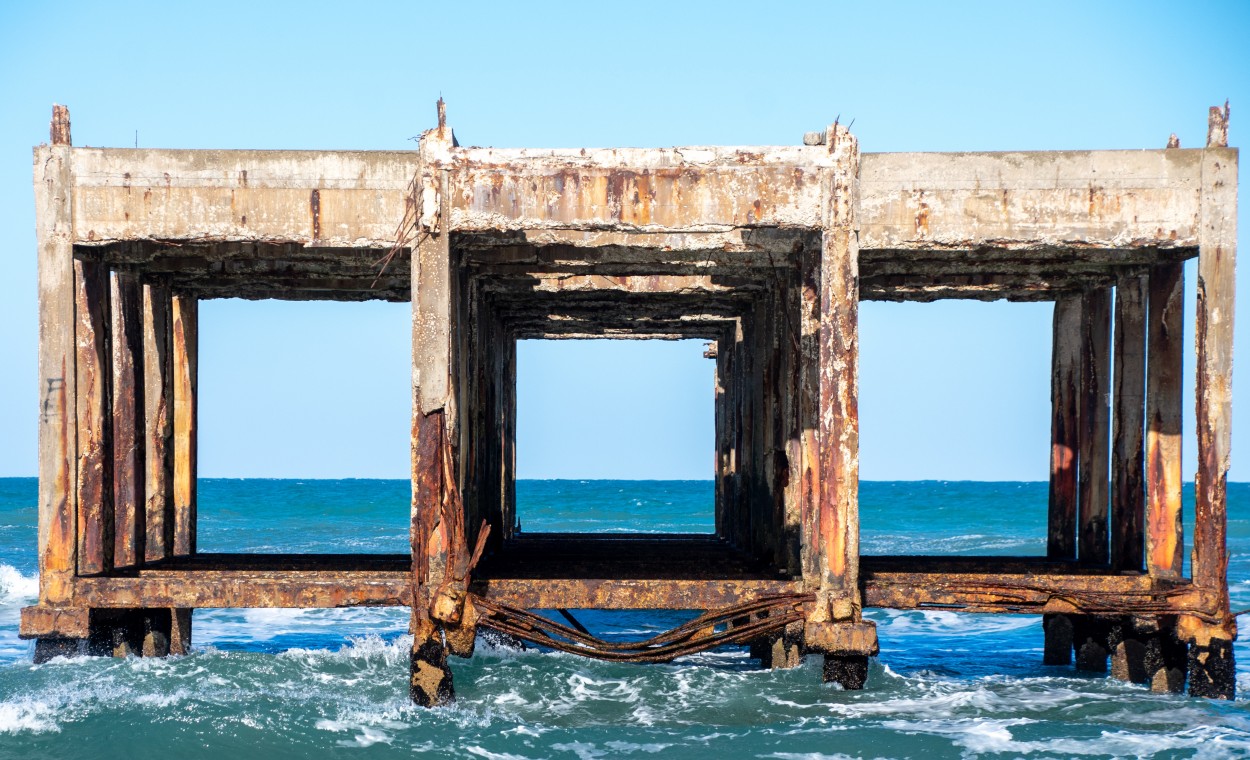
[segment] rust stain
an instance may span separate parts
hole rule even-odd
[[[929,221],[930,207],[922,201],[923,195],[923,191],[921,191],[919,198],[922,199],[917,201],[917,211],[915,217],[915,231],[918,237],[923,238],[928,236],[929,232]]]
[[[310,202],[309,200],[312,228],[312,239],[316,241],[321,239],[321,202],[319,189],[313,189],[310,194]]]

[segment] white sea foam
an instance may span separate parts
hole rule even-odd
[[[801,753],[777,752],[764,756],[770,758],[777,758],[780,760],[856,760],[853,756],[840,753],[829,754],[817,752]]]
[[[340,746],[357,747],[368,747],[378,743],[390,744],[394,741],[392,735],[378,726],[366,725],[354,720],[340,720],[320,719],[314,725],[315,729],[338,733],[349,732],[357,732],[352,739],[337,742]],[[406,724],[392,722],[390,726],[402,729]]]
[[[0,702],[0,734],[33,733],[55,732],[60,730],[55,718],[59,705],[39,698],[25,696]]]
[[[595,744],[586,742],[571,742],[569,743],[552,744],[552,749],[560,752],[573,753],[580,760],[594,760],[605,757],[609,755],[608,751],[598,748]]]
[[[331,648],[354,634],[361,635],[399,634],[407,630],[409,612],[395,608],[374,608],[358,607],[339,609],[221,609],[197,611],[194,627],[197,646],[213,646],[230,642],[246,644],[271,641],[283,637],[312,637],[320,645]]]
[[[550,728],[525,725],[519,725],[503,731],[500,734],[505,736],[514,734],[516,735],[537,738],[550,731]]]
[[[340,746],[351,746],[368,747],[380,743],[391,744],[392,738],[385,732],[380,730],[367,727],[362,727],[360,733],[354,739],[349,741],[339,742]]]
[[[952,721],[884,721],[881,726],[905,733],[944,736],[973,755],[1007,753],[1016,756],[1035,753],[1043,753],[1070,757],[1095,755],[1122,758],[1152,758],[1175,751],[1193,751],[1196,758],[1220,758],[1245,757],[1250,751],[1250,735],[1218,727],[1201,726],[1170,733],[1152,732],[1104,731],[1096,738],[1059,737],[1035,740],[1016,740],[1010,729],[1027,722],[1016,719],[997,719],[972,718]]]
[[[670,743],[637,743],[621,741],[607,741],[604,746],[618,754],[630,754],[637,753],[654,754],[665,750],[672,746]]]
[[[979,636],[989,633],[1004,633],[1035,627],[1040,628],[1041,622],[1036,616],[996,615],[974,615],[941,610],[900,611],[895,610],[874,610],[865,616],[876,621],[883,638],[910,635]]]
[[[550,747],[555,751],[572,753],[580,760],[595,760],[606,757],[615,757],[638,754],[656,754],[672,747],[671,743],[638,743],[614,740],[606,742],[601,746],[591,742],[571,742],[554,744]]]
[[[623,679],[611,679],[597,680],[583,673],[579,672],[570,675],[567,680],[571,688],[571,696],[580,700],[608,700],[616,702],[636,703],[640,696],[640,691],[635,684]]]
[[[27,603],[37,598],[38,592],[38,577],[34,574],[26,575],[11,565],[5,564],[0,564],[0,606],[14,605]]]
[[[498,753],[489,751],[479,746],[473,745],[464,747],[465,751],[472,755],[479,757],[486,758],[486,760],[532,760],[525,756],[508,753]]]

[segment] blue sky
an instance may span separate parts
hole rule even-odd
[[[1207,106],[1232,99],[1231,145],[1240,146],[1250,115],[1250,3],[907,3],[823,4],[637,3],[599,11],[592,4],[458,3],[6,3],[0,5],[0,221],[8,240],[0,263],[0,476],[35,474],[36,368],[35,256],[30,147],[45,140],[52,102],[70,105],[75,145],[132,146],[156,147],[412,149],[410,138],[431,125],[440,93],[462,143],[501,146],[792,144],[839,116],[852,126],[866,152],[1162,147],[1173,131],[1187,148],[1204,144]],[[406,305],[285,304],[219,301],[202,306],[201,474],[209,476],[406,477],[408,442],[408,314]],[[869,479],[1044,479],[1047,467],[1049,307],[949,302],[929,305],[866,304],[862,312],[862,475]],[[711,473],[711,367],[696,346],[634,344],[592,347],[567,345],[522,347],[520,475],[534,477],[709,477]],[[1243,366],[1235,379],[1233,480],[1250,480],[1250,462],[1238,444],[1250,423],[1249,379]],[[1247,357],[1248,330],[1243,318],[1235,353]],[[1237,278],[1242,305],[1250,269],[1243,262]],[[571,394],[593,382],[603,393],[593,399]],[[1186,438],[1186,478],[1192,474],[1194,444]]]

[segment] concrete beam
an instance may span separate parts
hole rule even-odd
[[[1137,151],[1072,151],[1023,153],[867,154],[862,157],[860,214],[861,252],[868,258],[875,252],[1013,250],[1196,249],[1198,242],[1203,150],[1168,149]],[[455,233],[521,232],[521,244],[611,245],[603,236],[638,236],[617,241],[627,246],[720,248],[726,234],[744,251],[759,244],[743,237],[743,228],[817,228],[820,221],[819,168],[828,156],[823,147],[797,148],[700,148],[543,151],[451,148],[450,166],[457,175],[456,190],[449,199],[449,228]],[[247,241],[329,247],[386,249],[394,240],[418,161],[416,152],[308,151],[211,151],[74,148],[73,157],[75,242],[89,245],[132,240]]]
[[[1134,151],[1073,151],[994,153],[918,153],[864,154],[861,166],[860,250],[948,250],[954,253],[981,249],[1195,248],[1198,244],[1203,150],[1166,149]]]

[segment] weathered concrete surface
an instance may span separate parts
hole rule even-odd
[[[416,170],[416,152],[310,151],[209,151],[78,148],[73,152],[80,163],[75,178],[74,217],[85,225],[75,239],[82,244],[129,240],[295,242],[308,246],[389,248],[404,210],[404,193]]]
[[[1013,250],[1197,248],[1203,150],[1175,150],[925,154],[863,154],[861,167],[860,244],[863,251],[971,251],[987,246]],[[419,164],[416,152],[304,151],[208,151],[75,148],[75,242],[93,244],[133,240],[292,242],[315,247],[390,247],[403,212],[405,191]],[[818,227],[822,216],[817,168],[828,154],[826,148],[715,148],[567,151],[455,149],[453,161],[464,173],[453,199],[450,223],[452,230],[577,230],[589,233],[639,231],[721,232],[731,227]]]
[[[1202,150],[1167,149],[1134,151],[1077,151],[933,154],[919,153],[864,154],[861,172],[861,249],[866,251],[923,250],[931,255],[989,247],[1021,254],[1031,250],[1041,257],[1065,249],[1106,249],[1105,257],[1140,248],[1189,249],[1198,245]]]
[[[825,148],[785,147],[746,148],[695,147],[666,149],[607,149],[564,151],[466,149],[452,153],[457,177],[450,218],[451,229],[467,231],[554,230],[601,230],[654,232],[715,232],[744,227],[819,227],[822,217],[822,167],[831,165]]]

